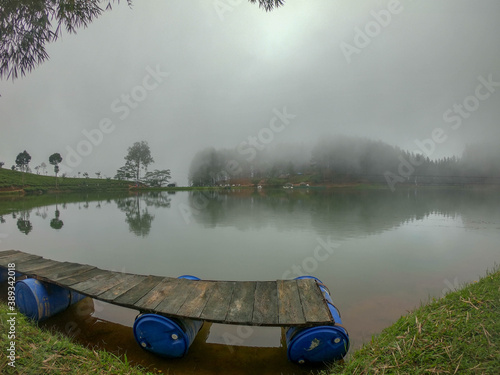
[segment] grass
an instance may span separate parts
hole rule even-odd
[[[22,172],[14,171],[7,169],[0,169],[0,191],[4,194],[11,194],[22,190],[29,193],[56,191],[55,190],[68,192],[75,191],[100,191],[121,190],[128,189],[130,182],[110,179],[80,178],[58,177],[56,190],[56,179],[54,176],[46,176],[28,173],[24,174],[24,178]]]
[[[68,338],[59,333],[43,330],[19,313],[16,316],[16,352],[15,369],[8,365],[7,350],[10,341],[6,335],[9,330],[8,319],[8,309],[5,302],[0,302],[0,332],[2,352],[0,359],[0,374],[24,374],[28,375],[47,374],[65,374],[69,373],[78,375],[97,374],[123,374],[140,375],[149,374],[143,368],[131,366],[126,359],[121,360],[111,353],[90,349],[74,343]]]
[[[331,370],[330,374],[494,374],[498,374],[500,367],[500,269],[488,274],[478,282],[467,286],[460,290],[449,294],[440,300],[434,300],[403,317],[355,353],[345,365],[338,364]]]

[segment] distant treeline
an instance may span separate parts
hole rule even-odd
[[[191,162],[189,174],[190,184],[194,186],[212,186],[230,184],[235,180],[250,179],[252,184],[265,183],[269,185],[278,185],[287,180],[296,183],[305,182],[314,184],[345,183],[365,182],[370,183],[387,183],[391,188],[398,183],[408,183],[420,185],[433,184],[467,184],[500,183],[500,148],[492,144],[478,144],[468,145],[460,157],[455,156],[434,159],[422,152],[410,152],[383,142],[357,137],[340,136],[323,138],[313,147],[303,144],[282,144],[260,150],[224,149],[207,148],[197,153]]]

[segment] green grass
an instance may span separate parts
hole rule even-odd
[[[110,179],[78,178],[58,177],[57,182],[58,186],[56,190],[56,178],[53,176],[46,176],[28,173],[24,174],[20,172],[7,169],[0,169],[0,191],[3,191],[3,194],[7,194],[12,190],[23,190],[28,193],[56,191],[87,191],[121,190],[128,189],[130,182]]]
[[[493,374],[498,375],[500,367],[500,270],[487,275],[478,282],[467,286],[459,291],[451,293],[439,300],[434,300],[401,318],[353,355],[346,365],[337,364],[332,370],[330,374]]]
[[[42,329],[19,313],[16,316],[16,352],[15,369],[8,365],[7,351],[10,340],[7,336],[10,327],[8,323],[8,309],[5,302],[0,302],[0,332],[2,352],[0,359],[0,374],[24,374],[28,375],[47,374],[75,374],[79,375],[96,374],[126,374],[137,375],[150,373],[139,367],[134,367],[127,363],[126,358],[121,360],[111,353],[90,349],[74,343],[68,338],[57,332],[50,332]]]

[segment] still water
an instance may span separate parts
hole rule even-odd
[[[272,280],[310,274],[319,278],[328,286],[350,335],[352,352],[408,311],[431,298],[437,298],[465,283],[476,280],[500,262],[500,192],[496,190],[405,190],[392,193],[384,190],[296,190],[230,190],[219,192],[190,192],[107,195],[66,195],[0,199],[0,250],[16,249],[57,260],[88,264],[110,270],[175,277],[185,273],[212,280]],[[312,374],[323,368],[305,368],[287,363],[282,329],[205,324],[185,358],[177,360],[162,359],[141,350],[134,340],[131,326],[138,312],[87,299],[41,325],[55,327],[83,343],[104,348],[120,355],[126,353],[129,360],[168,374]]]

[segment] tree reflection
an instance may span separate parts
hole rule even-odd
[[[167,195],[162,192],[149,192],[142,195],[138,193],[134,197],[120,198],[115,200],[118,208],[126,214],[125,222],[129,225],[129,231],[138,236],[145,237],[149,235],[154,217],[151,213],[149,213],[148,207],[163,208],[170,208],[171,200]]]
[[[315,190],[297,189],[292,192],[276,189],[263,192],[246,193],[195,191],[189,193],[189,215],[198,223],[206,227],[235,227],[241,230],[258,229],[272,226],[279,230],[292,230],[303,227],[304,223],[311,226],[320,235],[331,235],[338,239],[349,238],[381,233],[398,227],[412,221],[421,220],[433,214],[437,214],[449,217],[466,216],[472,211],[491,210],[498,210],[500,199],[497,194],[462,190],[419,190],[411,189],[394,192],[383,190]]]
[[[60,213],[61,212],[57,209],[57,205],[56,204],[55,216],[50,222],[50,227],[54,229],[58,230],[62,228],[64,224],[62,220],[59,219]]]
[[[27,235],[31,232],[33,228],[31,223],[29,219],[29,212],[27,211],[22,211],[20,214],[19,218],[17,220],[17,226],[20,232],[25,233],[23,234]],[[16,217],[13,212],[13,218],[15,218]]]

